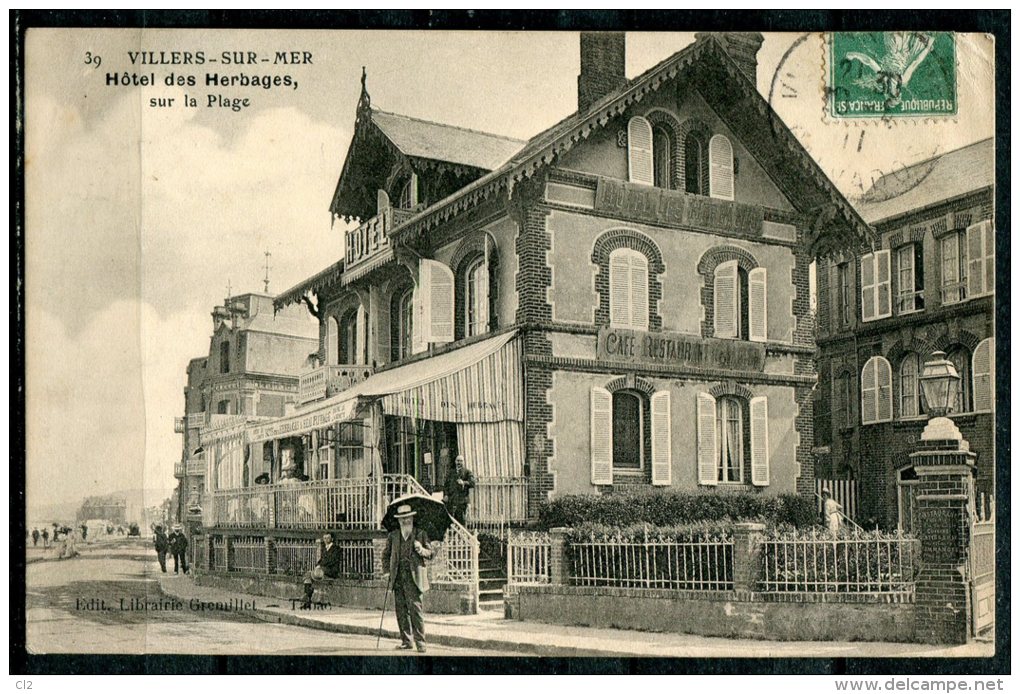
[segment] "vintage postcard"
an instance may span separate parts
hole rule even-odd
[[[996,256],[1008,252],[1007,228],[996,215],[996,37],[967,31],[784,32],[488,31],[167,28],[27,28],[19,58],[22,80],[25,389],[24,644],[29,657],[74,654],[487,656],[713,658],[992,658],[996,653],[997,592],[996,523]]]

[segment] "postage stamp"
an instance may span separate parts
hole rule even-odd
[[[958,112],[957,89],[956,36],[950,32],[885,31],[881,32],[833,32],[829,42],[829,62],[828,87],[830,115],[839,118],[872,118],[918,116],[952,116]]]

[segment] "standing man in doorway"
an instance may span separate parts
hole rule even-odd
[[[468,506],[469,490],[475,487],[475,478],[472,472],[466,468],[463,455],[458,455],[447,474],[444,486],[444,501],[451,516],[460,524],[465,524],[466,510]]]

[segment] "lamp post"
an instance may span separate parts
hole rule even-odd
[[[962,440],[961,435],[955,424],[947,416],[958,399],[961,378],[954,365],[942,351],[936,351],[924,365],[919,380],[926,406],[931,418],[921,436],[921,440]]]

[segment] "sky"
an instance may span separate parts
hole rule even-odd
[[[212,308],[231,294],[261,291],[266,251],[271,252],[270,293],[279,293],[342,257],[343,224],[332,222],[328,209],[352,134],[363,65],[373,105],[386,111],[527,139],[576,110],[578,33],[29,29],[25,42],[27,493],[29,507],[75,501],[87,495],[132,488],[155,489],[153,499],[174,486],[173,466],[180,458],[180,435],[173,433],[173,417],[182,415],[186,362],[209,352]],[[958,37],[959,115],[947,121],[849,122],[827,119],[824,108],[824,43],[822,35],[767,34],[759,57],[758,88],[845,195],[853,199],[884,172],[993,135],[992,39],[971,35]],[[310,65],[131,64],[132,53],[204,52],[206,58],[252,52],[272,59],[278,51],[311,52]],[[693,33],[627,34],[627,75],[636,76],[694,40]],[[206,87],[205,73],[291,76],[298,88]],[[155,75],[153,86],[110,86],[108,75]],[[207,106],[209,95],[250,99],[241,110]],[[195,76],[196,86],[165,86],[164,79]],[[172,99],[171,107],[151,107],[150,99]],[[195,108],[182,106],[185,93],[198,101]]]

